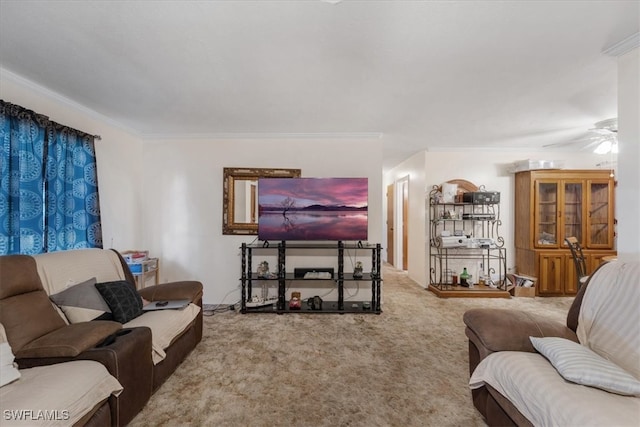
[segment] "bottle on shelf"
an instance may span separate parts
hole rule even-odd
[[[460,285],[463,286],[468,287],[469,285],[468,280],[470,276],[469,275],[466,266],[465,268],[464,266],[463,271],[460,275]]]

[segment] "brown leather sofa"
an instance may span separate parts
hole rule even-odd
[[[162,361],[154,365],[152,358],[152,330],[146,327],[125,328],[118,322],[102,320],[68,324],[51,302],[43,286],[35,258],[27,255],[0,256],[0,319],[20,369],[75,360],[93,360],[102,363],[124,388],[121,394],[97,405],[78,425],[96,426],[125,425],[143,408],[152,394],[172,373],[202,338],[202,283],[194,281],[174,282],[145,288],[140,291],[141,296],[150,301],[174,299],[188,299],[200,308],[198,315],[164,350],[166,355]],[[124,279],[136,286],[133,276],[117,251]],[[73,257],[74,250],[63,256]]]
[[[529,337],[559,337],[578,342],[576,333],[578,326],[578,319],[584,295],[589,283],[587,282],[579,291],[574,300],[567,315],[566,325],[521,311],[505,309],[471,309],[464,314],[463,319],[466,326],[465,333],[469,340],[469,368],[471,376],[481,361],[494,352],[506,351],[525,352],[536,352]],[[472,390],[472,397],[474,405],[483,416],[489,426],[529,426],[533,425],[508,399],[490,385],[486,385]]]
[[[566,338],[577,342],[575,331],[579,306],[574,310],[575,302],[567,319],[567,326],[543,319],[538,319],[519,311],[503,309],[471,309],[464,314],[463,319],[466,326],[465,332],[469,340],[469,369],[471,375],[479,363],[491,353],[499,351],[519,351],[536,352],[528,336],[545,337],[555,336]],[[471,390],[474,405],[483,416],[489,426],[533,426],[507,398],[506,398],[488,384],[480,388]],[[576,323],[572,325],[574,314]],[[500,328],[494,327],[501,324]]]

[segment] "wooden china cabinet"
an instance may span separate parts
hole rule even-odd
[[[614,180],[608,170],[537,170],[518,172],[515,177],[515,231],[516,265],[518,273],[538,277],[536,295],[545,296],[574,295],[577,291],[575,270],[570,251],[564,240],[567,236],[575,236],[582,246],[587,260],[587,268],[589,274],[598,266],[603,256],[615,255],[614,244]]]

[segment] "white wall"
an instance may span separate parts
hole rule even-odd
[[[384,178],[385,184],[408,174],[410,178],[410,220],[409,247],[410,253],[408,269],[409,276],[423,286],[428,286],[428,271],[430,267],[428,256],[428,230],[426,226],[427,203],[426,198],[431,188],[453,179],[462,179],[467,180],[479,186],[484,185],[486,190],[501,192],[500,210],[502,223],[501,234],[504,238],[507,252],[507,267],[512,269],[515,265],[514,228],[514,174],[510,172],[514,162],[527,159],[540,160],[562,160],[566,169],[595,169],[597,164],[608,158],[588,152],[552,153],[547,152],[543,153],[535,152],[525,153],[474,151],[467,150],[458,152],[425,152],[415,155],[387,173]]]
[[[257,236],[235,236],[222,234],[222,188],[224,167],[300,168],[304,177],[367,177],[369,181],[369,242],[379,243],[382,236],[382,147],[380,140],[335,139],[319,140],[311,139],[285,140],[220,140],[152,140],[144,144],[145,165],[143,183],[144,192],[143,223],[144,234],[140,244],[161,258],[161,281],[192,279],[204,282],[204,303],[235,302],[239,300],[239,279],[241,272],[240,247],[242,243],[251,243]],[[301,256],[287,264],[288,271],[297,266],[319,267],[324,266],[337,267],[335,257],[312,258]],[[270,265],[277,265],[274,258]]]
[[[618,250],[620,258],[640,259],[640,48],[637,48],[618,58],[618,118],[619,130],[618,134],[619,148],[618,185],[616,195],[618,226]]]

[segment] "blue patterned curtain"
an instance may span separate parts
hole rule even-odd
[[[95,153],[94,146],[94,137],[63,126],[52,126],[50,141],[46,156],[46,205],[45,228],[47,239],[46,251],[51,252],[59,250],[102,247],[102,240]]]
[[[16,253],[35,254],[43,251],[44,237],[43,196],[44,185],[43,174],[43,154],[45,143],[45,129],[47,121],[45,117],[15,105],[2,102],[0,106],[0,140],[2,144],[2,154],[0,161],[0,254]]]
[[[94,143],[94,137],[50,121],[46,117],[12,104],[0,100],[0,140],[2,144],[0,163],[1,182],[0,187],[0,255],[16,253],[29,254],[79,248],[102,247],[101,227]]]

